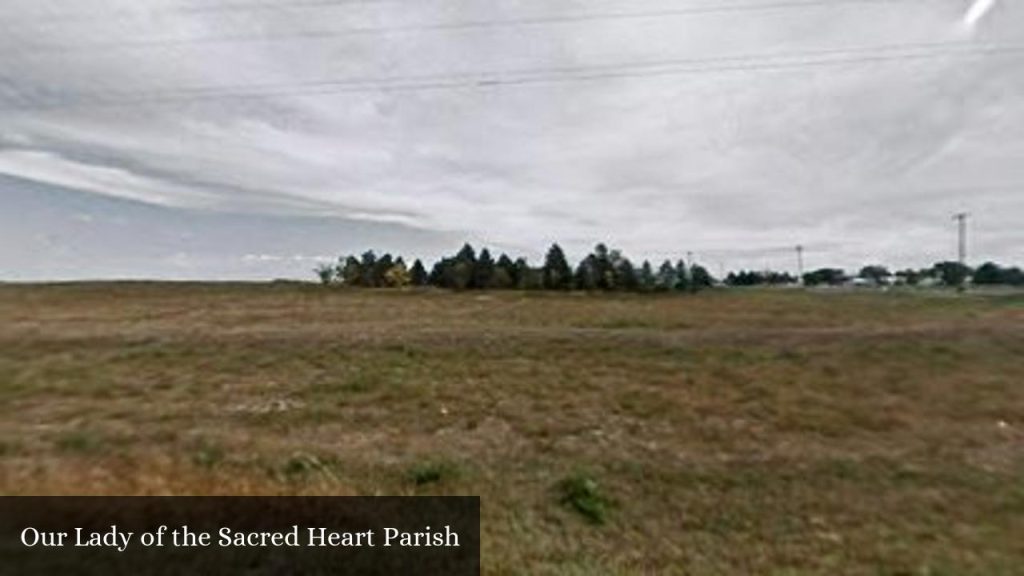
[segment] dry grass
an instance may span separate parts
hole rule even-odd
[[[1019,296],[988,297],[743,291],[683,297],[346,292],[309,286],[111,284],[51,286],[0,286],[0,494],[477,494],[483,497],[484,572],[498,574],[684,573],[691,574],[1018,574],[1024,562],[1024,303]],[[602,522],[590,522],[567,504],[560,487],[574,481],[602,506]]]

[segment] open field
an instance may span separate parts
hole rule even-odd
[[[485,574],[1020,574],[1024,568],[1024,298],[996,296],[741,291],[672,297],[371,292],[290,285],[98,284],[0,287],[0,494],[473,494],[482,496]],[[573,497],[566,503],[566,479],[575,480]]]

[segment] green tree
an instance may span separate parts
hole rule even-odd
[[[638,274],[639,289],[644,292],[650,292],[656,289],[657,280],[650,262],[645,260],[642,264]]]
[[[476,263],[476,253],[473,247],[466,242],[458,252],[455,257],[456,260],[460,260],[472,263]]]
[[[524,290],[528,289],[531,281],[531,269],[524,258],[518,258],[514,263],[514,270],[515,272],[513,278],[515,289]]]
[[[314,270],[322,285],[329,285],[335,280],[336,270],[335,266],[328,264],[319,264]]]
[[[917,271],[909,268],[896,273],[897,278],[903,283],[909,286],[916,286],[919,282],[921,278],[921,274]]]
[[[509,256],[503,253],[499,257],[495,266],[495,277],[494,282],[495,288],[502,289],[508,289],[515,288],[518,284],[517,271],[516,266]]]
[[[595,247],[590,264],[591,270],[594,275],[597,289],[604,290],[610,290],[614,289],[616,285],[615,270],[613,259],[620,256],[611,252],[605,244],[599,243]]]
[[[574,284],[577,289],[588,291],[594,291],[599,289],[597,266],[595,256],[592,254],[584,258],[578,265],[574,274]]]
[[[388,286],[387,273],[397,264],[392,256],[386,253],[376,260],[372,268],[370,287],[383,287]]]
[[[637,291],[640,287],[640,281],[638,273],[630,260],[620,256],[616,260],[614,270],[614,288],[623,291]]]
[[[474,283],[477,261],[475,251],[471,245],[466,243],[455,256],[453,264],[448,268],[448,283],[450,288],[457,290],[462,290],[474,288]]]
[[[515,287],[512,277],[507,268],[503,267],[496,267],[491,280],[491,288],[498,290],[507,290]]]
[[[683,260],[681,259],[677,261],[675,269],[676,273],[676,289],[680,291],[689,291],[691,286],[691,273],[689,265]]]
[[[986,262],[977,269],[973,276],[973,283],[980,285],[995,285],[1004,283],[1004,274],[1002,269],[996,264],[992,262]]]
[[[413,264],[412,268],[410,270],[410,284],[418,287],[427,285],[429,280],[428,274],[423,265],[420,259],[416,259]]]
[[[353,256],[348,256],[343,263],[339,264],[338,270],[336,275],[345,285],[352,286],[360,286],[362,283],[363,273],[362,266],[359,260]]]
[[[956,287],[960,286],[971,276],[971,269],[967,266],[958,262],[948,261],[936,263],[933,267],[935,274],[945,285]]]
[[[846,281],[847,278],[845,273],[842,269],[832,268],[821,268],[804,274],[803,279],[806,286],[831,285],[839,285]]]
[[[656,278],[655,290],[660,291],[670,291],[674,290],[678,281],[675,267],[669,260],[665,260],[659,268]]]
[[[572,288],[573,280],[573,275],[564,253],[558,244],[553,244],[547,252],[542,270],[542,281],[544,289],[553,290],[568,290]]]
[[[475,265],[469,261],[460,259],[456,259],[453,264],[446,271],[447,274],[445,283],[447,287],[459,291],[468,289],[472,287]]]
[[[691,274],[692,287],[694,291],[712,287],[714,284],[714,279],[706,268],[698,264],[693,264]]]
[[[522,289],[527,290],[544,290],[543,273],[542,269],[528,267],[522,271],[522,279],[521,281]]]
[[[730,272],[724,280],[725,284],[732,286],[747,287],[760,285],[766,283],[766,278],[760,272],[741,270],[737,272]]]
[[[375,286],[374,277],[377,260],[376,254],[371,249],[362,254],[360,263],[361,277],[358,285],[366,287],[371,287]]]
[[[889,271],[886,267],[879,265],[869,265],[863,267],[859,272],[858,276],[863,279],[868,280],[876,284],[884,284],[891,275]]]
[[[484,247],[481,251],[475,263],[472,284],[473,288],[484,289],[492,288],[492,282],[495,271],[495,263],[489,251]]]

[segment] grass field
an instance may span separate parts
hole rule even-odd
[[[672,297],[372,292],[290,285],[90,284],[0,287],[0,494],[470,494],[482,496],[484,573],[492,574],[1024,574],[1024,298],[1011,296],[736,291]]]

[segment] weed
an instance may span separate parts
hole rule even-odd
[[[581,515],[592,524],[601,525],[606,522],[611,503],[609,499],[601,493],[598,482],[591,476],[585,473],[579,472],[564,479],[559,485],[562,504],[567,506]]]
[[[199,445],[193,455],[193,463],[204,468],[213,468],[223,460],[225,456],[225,450],[218,444],[209,442],[204,440],[200,440]]]
[[[421,486],[440,482],[447,478],[453,478],[457,476],[459,471],[457,466],[451,463],[445,462],[428,462],[415,465],[409,469],[408,474],[409,479],[417,486]]]
[[[91,453],[98,452],[102,446],[103,442],[101,438],[96,434],[92,432],[84,430],[77,430],[64,433],[57,437],[55,444],[58,449],[65,452],[84,453]]]
[[[314,475],[320,475],[336,480],[330,466],[317,456],[303,453],[299,453],[292,456],[286,461],[281,470],[284,477],[290,480],[296,480],[305,478]]]

